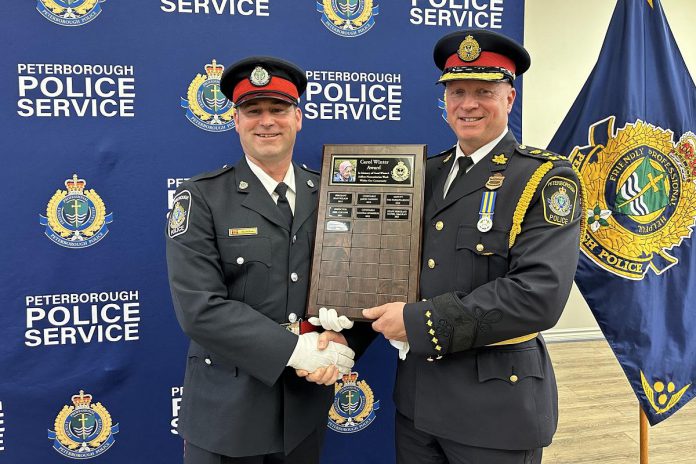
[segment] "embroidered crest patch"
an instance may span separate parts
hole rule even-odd
[[[191,210],[191,196],[189,190],[183,190],[176,195],[173,200],[174,205],[170,213],[168,225],[168,234],[171,239],[188,231],[189,217]]]
[[[572,220],[578,191],[577,184],[573,181],[562,177],[554,176],[548,180],[542,191],[542,195],[544,210],[544,216],[547,222],[556,225],[567,225]]]

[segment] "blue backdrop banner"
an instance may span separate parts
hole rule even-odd
[[[105,463],[181,463],[182,443],[176,433],[187,342],[176,322],[170,299],[164,255],[164,226],[175,188],[188,177],[236,162],[242,154],[234,128],[231,104],[216,90],[224,67],[249,55],[276,55],[306,68],[309,85],[300,105],[305,120],[295,148],[295,160],[319,169],[323,143],[426,143],[432,155],[452,146],[456,140],[441,115],[442,87],[435,84],[439,74],[431,58],[435,41],[452,30],[475,27],[497,30],[523,41],[524,1],[514,0],[411,0],[404,2],[380,0],[25,0],[5,4],[6,20],[0,32],[3,51],[0,61],[0,145],[7,164],[7,214],[0,227],[3,270],[0,323],[0,463],[65,463],[67,459],[90,459]],[[397,352],[380,338],[356,366],[355,387],[342,382],[337,389],[357,388],[373,400],[359,422],[348,427],[333,421],[328,413],[325,463],[386,463],[394,461],[392,388]],[[519,140],[521,135],[520,94],[510,124]]]
[[[587,232],[581,244],[582,251],[576,281],[619,361],[652,425],[667,418],[694,397],[693,383],[696,378],[696,313],[691,309],[696,295],[696,251],[692,238],[696,208],[696,90],[666,20],[659,0],[619,0],[615,10],[596,66],[549,146],[550,150],[569,154],[585,185]]]

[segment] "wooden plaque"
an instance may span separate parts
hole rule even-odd
[[[426,145],[324,145],[318,214],[307,315],[317,315],[321,307],[333,308],[353,320],[364,320],[361,310],[394,301],[417,301],[419,285],[420,249],[426,152]]]

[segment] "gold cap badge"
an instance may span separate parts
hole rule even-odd
[[[471,35],[467,35],[460,45],[458,49],[457,53],[460,59],[466,62],[470,62],[475,60],[479,57],[481,53],[481,49],[478,42]]]

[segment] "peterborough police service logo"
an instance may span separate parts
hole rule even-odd
[[[359,375],[356,371],[342,376],[342,382],[335,383],[335,395],[333,404],[329,412],[328,428],[340,433],[354,433],[362,430],[369,426],[376,417],[375,411],[379,409],[379,400],[375,401],[373,392],[367,383],[363,380],[357,381]]]
[[[186,99],[181,98],[181,107],[187,109],[186,116],[189,121],[197,127],[210,132],[221,132],[230,130],[234,128],[234,123],[233,119],[234,109],[232,102],[227,99],[220,90],[220,81],[224,68],[214,60],[205,66],[206,75],[198,74],[189,85]]]
[[[318,0],[316,7],[318,12],[323,13],[321,21],[329,30],[335,34],[346,37],[356,37],[364,34],[370,30],[375,24],[374,16],[378,15],[379,11],[379,6],[374,4],[373,0]]]
[[[66,248],[83,248],[91,246],[103,239],[108,233],[107,225],[113,221],[113,213],[106,214],[105,204],[95,190],[84,190],[87,182],[74,174],[72,179],[66,179],[65,184],[67,190],[57,190],[48,203],[45,216],[40,216],[40,224],[46,226],[45,235],[54,242]]]
[[[573,164],[578,170],[585,187],[588,208],[586,212],[587,232],[581,247],[582,252],[597,265],[619,276],[634,280],[642,280],[650,268],[657,276],[678,263],[678,259],[669,253],[692,235],[696,213],[696,136],[690,132],[683,134],[677,143],[673,143],[673,133],[640,120],[626,124],[622,129],[614,130],[615,117],[611,116],[589,127],[588,146],[574,148],[571,155]],[[556,206],[562,209],[564,202],[559,201]]]
[[[100,4],[106,0],[37,0],[37,9],[45,18],[54,23],[63,26],[81,26],[90,22],[96,18],[101,12],[101,8]]]
[[[111,416],[105,407],[100,403],[92,404],[92,395],[86,394],[81,389],[79,394],[72,396],[73,406],[65,405],[56,418],[54,424],[55,431],[49,430],[48,438],[54,440],[53,447],[57,452],[66,457],[74,459],[89,459],[100,455],[109,449],[115,442],[113,435],[119,432],[119,424],[113,425]]]

